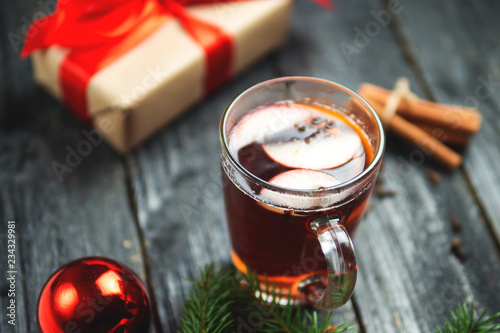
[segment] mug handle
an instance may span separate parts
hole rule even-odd
[[[326,286],[317,279],[310,278],[300,283],[299,288],[315,308],[323,310],[330,310],[344,305],[350,298],[353,292],[357,277],[357,266],[355,253],[351,238],[342,224],[340,224],[340,214],[329,214],[310,221],[310,228],[316,235],[320,243],[322,251],[325,257],[328,271],[328,280]]]

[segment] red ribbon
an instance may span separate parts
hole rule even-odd
[[[34,51],[56,45],[68,48],[70,52],[61,64],[59,76],[62,83],[63,98],[70,109],[83,119],[90,120],[88,113],[86,93],[88,83],[93,75],[134,47],[151,34],[169,19],[176,17],[192,38],[202,46],[205,54],[206,70],[204,86],[207,94],[229,78],[232,65],[233,44],[231,36],[218,27],[205,22],[197,18],[185,9],[185,5],[222,3],[235,0],[72,0],[60,0],[55,13],[34,22],[25,36],[33,36],[26,39],[21,55],[24,58]],[[172,52],[176,51],[174,46]]]

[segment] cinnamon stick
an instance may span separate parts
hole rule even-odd
[[[434,125],[423,123],[413,123],[418,127],[442,142],[452,146],[461,147],[465,146],[469,141],[470,137],[470,133],[455,130],[448,128],[444,128]]]
[[[384,112],[386,106],[378,100],[370,96],[361,94],[374,109],[380,117],[385,129],[411,142],[418,147],[422,149],[425,153],[448,169],[453,169],[461,165],[462,159],[460,155],[415,125],[396,114],[394,114],[388,117]]]
[[[397,113],[409,120],[428,124],[432,124],[443,128],[447,128],[472,134],[478,131],[481,124],[482,118],[479,112],[474,108],[465,107],[435,103],[421,99],[413,95],[412,98],[405,98],[401,99],[397,108]],[[385,105],[392,93],[391,91],[368,83],[363,83],[359,89],[359,93],[365,98],[369,98],[373,101],[377,101],[381,104]]]

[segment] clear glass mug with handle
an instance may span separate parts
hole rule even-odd
[[[284,302],[290,297],[293,302],[312,305],[319,309],[333,309],[346,303],[352,294],[356,282],[357,270],[356,256],[350,236],[359,224],[374,186],[385,147],[385,138],[380,120],[370,106],[355,92],[337,83],[312,77],[283,77],[260,83],[244,91],[229,104],[222,117],[220,125],[220,149],[223,187],[228,227],[232,246],[231,257],[236,268],[244,274],[249,269],[256,273],[261,283],[275,285]],[[361,143],[362,147],[354,156],[344,152]],[[325,170],[328,163],[337,167]]]

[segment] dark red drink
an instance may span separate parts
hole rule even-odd
[[[360,220],[371,192],[371,185],[337,204],[320,195],[322,189],[339,187],[362,173],[372,162],[375,149],[371,146],[367,135],[354,119],[345,114],[323,106],[294,103],[279,103],[252,110],[238,120],[228,137],[228,146],[240,165],[248,172],[271,185],[293,190],[301,190],[308,194],[300,197],[273,192],[262,186],[254,184],[243,185],[223,172],[224,195],[229,230],[233,248],[232,259],[237,268],[244,272],[247,267],[277,284],[287,295],[290,290],[293,297],[302,298],[296,286],[306,278],[313,275],[326,275],[326,264],[317,236],[309,227],[311,221],[323,215],[337,215],[350,234],[354,231]]]

